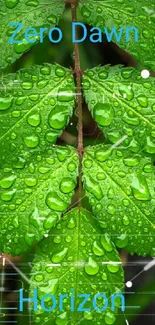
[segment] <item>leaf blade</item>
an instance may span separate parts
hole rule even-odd
[[[44,149],[45,145],[49,147],[56,142],[57,137],[60,136],[64,128],[67,124],[72,114],[74,105],[74,94],[75,88],[72,74],[70,70],[57,65],[46,64],[42,66],[38,66],[27,69],[20,70],[15,74],[11,74],[3,77],[0,81],[0,151],[1,149],[0,165],[17,156],[22,152],[31,152],[40,149]]]
[[[103,32],[107,33],[110,41],[110,35],[112,31],[112,27],[116,29],[118,40],[113,33],[111,40],[119,45],[128,52],[132,54],[136,59],[144,64],[144,65],[149,67],[154,57],[154,41],[152,31],[155,27],[154,11],[155,9],[154,1],[148,1],[147,5],[145,0],[141,0],[138,2],[131,1],[133,2],[129,5],[126,1],[118,3],[114,0],[107,1],[95,0],[91,1],[81,0],[79,5],[84,21],[91,25],[101,28]],[[131,34],[124,28],[133,28],[133,33]],[[137,39],[137,32],[138,31],[138,42]]]
[[[34,263],[31,280],[31,292],[33,292],[33,288],[37,288],[39,300],[45,293],[50,292],[57,298],[59,293],[64,292],[63,288],[65,287],[67,293],[73,287],[75,291],[75,295],[78,293],[89,293],[91,283],[94,283],[94,278],[99,280],[103,274],[102,284],[100,288],[98,288],[98,281],[93,285],[91,286],[94,294],[98,292],[105,292],[106,287],[108,292],[107,297],[109,298],[115,291],[123,288],[123,272],[121,266],[121,262],[115,249],[113,243],[109,241],[109,237],[104,235],[100,236],[100,231],[89,212],[82,208],[79,213],[79,208],[75,208],[66,214],[62,220],[61,220],[58,228],[51,232],[51,235],[48,239],[41,242]],[[84,315],[76,311],[76,308],[80,300],[77,298],[74,312],[69,311],[65,302],[62,313],[57,307],[57,314],[51,312],[46,320],[48,325],[54,320],[57,324],[63,315],[64,325],[66,321],[79,321],[83,324],[87,324],[88,320],[95,324],[96,320],[106,321],[104,319],[110,314],[114,324],[115,316],[109,309],[106,312],[98,313],[92,318],[92,316],[89,312]],[[92,254],[89,252],[92,248],[93,241],[92,236],[92,230],[94,235],[95,241],[94,248],[97,255],[93,253],[94,265],[92,269],[89,266],[88,260]],[[109,271],[109,264],[100,265],[102,260],[107,261],[113,261],[113,267],[116,262],[113,272]],[[43,321],[47,314],[41,312],[36,314],[35,318],[40,317]],[[40,274],[37,274],[37,268],[38,262],[41,267]],[[84,250],[84,241],[87,241],[87,254]],[[37,282],[38,276],[42,276],[45,275],[40,282]],[[107,249],[107,250],[104,249],[100,242],[102,236],[102,242]],[[52,288],[51,283],[57,284]],[[52,269],[52,264],[57,266]],[[60,253],[63,247],[63,254]],[[65,230],[62,234],[60,230]],[[117,290],[115,286],[115,285],[117,283]],[[90,307],[90,303],[86,307]],[[109,244],[108,248],[105,246]],[[89,236],[89,242],[87,239]],[[83,233],[83,238],[81,237]]]
[[[2,44],[0,62],[0,71],[7,67],[7,65],[12,63],[33,46],[32,42],[31,44],[25,41],[24,36],[26,29],[31,28],[35,28],[39,33],[39,27],[43,27],[47,29],[50,27],[53,27],[58,24],[61,15],[62,15],[64,8],[64,2],[62,1],[57,2],[56,0],[49,1],[41,0],[34,2],[28,2],[24,3],[24,1],[20,2],[18,0],[11,3],[10,1],[1,0],[0,3],[1,10],[0,15],[0,24],[4,29],[2,36]],[[18,22],[22,23],[22,29],[18,33],[14,40],[23,40],[23,42],[14,44],[9,43],[9,39],[14,31],[18,26],[14,28],[8,26],[8,24],[12,22]],[[43,36],[47,34],[47,31],[44,31]],[[33,34],[32,30],[30,34]]]
[[[154,93],[155,89],[154,78],[150,78],[146,80],[143,79],[138,71],[133,68],[124,68],[121,66],[110,67],[112,66],[107,66],[103,67],[99,67],[86,71],[86,73],[83,77],[83,85],[85,97],[89,108],[94,118],[97,122],[99,127],[111,142],[115,143],[124,137],[123,145],[134,153],[136,153],[142,150],[150,154],[155,153],[155,142],[154,137],[155,125],[154,104],[155,106],[154,97]]]
[[[94,214],[100,222],[101,226],[111,237],[114,242],[119,248],[123,248],[129,251],[129,253],[136,253],[143,256],[147,254],[154,256],[155,242],[155,235],[154,212],[155,198],[154,185],[155,170],[151,158],[138,154],[133,157],[133,155],[125,149],[115,148],[108,145],[98,145],[98,146],[87,148],[86,151],[83,164],[84,176],[83,175],[85,189]]]
[[[19,160],[10,168],[1,170],[0,189],[0,210],[1,214],[0,237],[0,251],[14,255],[18,255],[27,250],[37,241],[42,239],[43,235],[48,234],[49,230],[54,226],[62,214],[66,211],[70,204],[76,184],[76,180],[78,172],[78,156],[75,150],[70,147],[56,147],[35,153],[30,153],[25,162],[23,157]]]

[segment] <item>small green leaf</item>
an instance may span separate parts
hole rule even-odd
[[[84,180],[84,186],[91,205],[93,213],[100,222],[101,227],[110,235],[117,247],[126,249],[131,253],[136,253],[143,256],[147,254],[154,256],[155,250],[155,224],[154,220],[155,200],[155,168],[151,159],[151,158],[136,154],[134,156],[125,149],[117,148],[107,145],[98,145],[98,146],[86,148],[83,164]]]
[[[0,18],[1,40],[0,71],[20,57],[23,53],[29,50],[35,43],[30,43],[25,40],[25,31],[29,28],[35,28],[37,32],[37,36],[29,37],[29,39],[37,42],[40,38],[40,33],[41,33],[41,40],[47,34],[47,30],[57,25],[62,14],[64,9],[64,1],[60,0],[57,3],[57,0],[35,0],[31,1],[9,0],[0,0]],[[8,41],[13,34],[13,32],[18,28],[18,24],[14,27],[9,25],[10,23],[21,23],[22,26],[16,35],[14,39],[15,41],[22,40],[22,42],[13,44]],[[34,31],[30,29],[29,33],[34,35]],[[39,32],[41,27],[45,31]]]
[[[58,136],[60,136],[65,126],[66,126],[73,111],[74,103],[74,83],[71,71],[58,65],[46,64],[42,66],[35,66],[31,68],[18,71],[16,74],[11,74],[0,79],[0,148],[1,154],[0,161],[0,165],[4,163],[7,165],[9,161],[21,154],[21,152],[24,153],[36,151],[51,147],[51,144],[55,143]]]
[[[0,182],[0,213],[1,217],[0,232],[0,251],[14,255],[18,255],[22,253],[32,246],[35,242],[39,240],[48,233],[50,229],[54,226],[62,214],[66,211],[70,204],[76,185],[76,180],[78,172],[78,156],[75,150],[70,147],[59,147],[55,146],[54,148],[42,150],[27,155],[26,160],[24,155],[19,156],[11,166],[1,169]]]
[[[131,152],[136,153],[142,150],[150,154],[155,154],[155,79],[153,78],[143,79],[138,71],[133,68],[124,68],[121,66],[110,67],[112,66],[106,66],[104,67],[97,67],[87,71],[83,77],[83,83],[84,93],[90,110],[100,129],[101,129],[111,142],[115,143],[121,140],[123,146],[129,149]]]
[[[111,310],[111,296],[123,290],[123,271],[120,259],[114,245],[107,234],[101,234],[100,229],[90,213],[84,209],[75,208],[69,212],[61,219],[56,228],[51,231],[48,238],[40,242],[38,250],[36,253],[32,270],[31,283],[30,287],[32,297],[34,288],[38,288],[38,305],[44,295],[49,293],[54,295],[57,301],[57,306],[55,310],[50,313],[44,312],[40,306],[35,316],[35,321],[41,323],[63,325],[73,323],[87,324],[89,322],[96,324],[102,322],[102,324],[114,324],[118,308],[120,301],[116,299],[116,303],[115,314]],[[91,303],[97,293],[103,293],[107,298],[109,303],[107,311],[97,312]],[[88,312],[79,312],[77,309],[83,299],[79,298],[77,294],[89,294],[90,298],[83,307],[88,308]],[[59,303],[60,299],[60,294],[67,294],[66,299],[63,300],[63,309],[61,312]],[[104,306],[103,298],[99,297],[102,299],[97,298],[97,305],[99,309]],[[71,296],[75,295],[75,304],[71,312]],[[45,303],[47,309],[51,307],[51,299]]]
[[[155,52],[154,43],[154,33],[151,31],[155,30],[155,5],[154,0],[147,1],[145,0],[133,1],[135,0],[130,1],[130,3],[126,0],[127,1],[105,0],[107,1],[95,0],[81,0],[79,4],[81,12],[85,22],[89,24],[100,28],[105,34],[108,33],[108,40],[116,43],[124,49],[130,53],[139,61],[147,65],[154,59]],[[117,35],[111,30],[115,28]],[[97,34],[97,29],[92,32]],[[137,41],[136,35],[138,35],[138,39]],[[110,38],[112,32],[112,36],[110,40]]]

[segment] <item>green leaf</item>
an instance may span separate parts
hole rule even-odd
[[[87,71],[83,77],[83,82],[84,94],[90,110],[99,127],[113,144],[121,139],[123,145],[131,151],[131,152],[136,153],[142,150],[150,154],[155,154],[155,79],[153,78],[143,79],[138,71],[133,68],[124,68],[121,66],[110,67],[112,66],[106,66],[104,67],[97,67]]]
[[[44,28],[49,29],[54,26],[58,24],[61,15],[62,15],[64,8],[64,1],[50,0],[18,1],[20,0],[0,0],[0,18],[1,40],[1,46],[0,67],[0,71],[6,67],[7,65],[12,63],[22,55],[22,54],[30,49],[34,43],[28,43],[25,39],[25,33],[26,29],[31,28],[36,28],[38,35],[30,39],[38,41],[40,37],[39,34],[40,28]],[[22,43],[11,44],[9,41],[10,38],[18,26],[13,27],[8,24],[13,22],[18,23],[22,23],[22,27],[15,38],[15,40],[22,40]],[[28,34],[35,34],[32,30]],[[43,36],[47,34],[47,31],[44,31]]]
[[[101,227],[110,235],[117,247],[126,249],[131,253],[136,253],[143,256],[147,254],[154,256],[155,248],[155,224],[154,220],[155,202],[155,168],[150,157],[146,157],[141,154],[136,154],[134,155],[126,150],[112,146],[106,145],[100,145],[92,147],[86,147],[83,164],[84,180],[84,186],[91,205],[93,213],[100,222]]]
[[[18,255],[25,251],[37,241],[41,239],[56,223],[62,214],[66,211],[70,204],[76,184],[76,180],[78,172],[78,156],[74,148],[68,147],[58,147],[56,146],[48,150],[47,149],[34,151],[33,153],[27,155],[26,162],[24,155],[19,157],[13,164],[1,170],[0,183],[0,213],[1,217],[0,230],[0,251],[14,255]]]
[[[15,74],[11,74],[3,77],[0,81],[0,149],[1,153],[0,162],[0,166],[3,164],[7,165],[10,161],[22,153],[25,155],[29,152],[37,151],[45,148],[51,147],[51,144],[56,142],[57,137],[61,135],[62,131],[67,124],[71,115],[72,115],[74,104],[74,83],[71,71],[58,65],[46,64],[42,66],[35,66],[29,69],[20,70]]]
[[[112,28],[116,28],[117,38],[114,33],[111,40],[133,55],[138,61],[142,62],[147,65],[154,59],[155,52],[154,41],[154,35],[153,30],[155,30],[155,5],[154,0],[147,1],[145,0],[133,1],[135,0],[130,1],[130,4],[127,0],[123,1],[109,0],[104,1],[98,0],[81,0],[79,6],[80,4],[81,13],[84,19],[84,21],[91,25],[98,27],[104,32],[108,32],[109,37],[112,32]],[[134,29],[129,31],[129,40],[128,37],[128,30],[125,28],[137,28],[138,32],[138,42],[136,41],[135,34],[136,34]],[[94,33],[98,32],[95,29],[93,32]],[[121,32],[121,27],[122,28],[122,35]]]
[[[111,295],[123,289],[123,271],[120,259],[114,245],[107,234],[101,234],[100,229],[90,213],[84,209],[75,208],[65,215],[58,224],[56,228],[51,231],[48,238],[44,240],[40,243],[34,259],[34,265],[32,269],[31,284],[30,288],[32,297],[34,288],[38,288],[38,304],[45,294],[53,294],[58,302],[56,309],[50,313],[44,312],[41,307],[35,316],[35,321],[41,323],[63,325],[72,323],[89,324],[96,324],[101,321],[104,324],[113,324],[115,321],[115,315],[111,310]],[[92,305],[92,300],[97,293],[104,293],[109,301],[108,309],[104,312],[97,312]],[[64,293],[70,296],[73,294],[75,295],[75,302],[74,311],[70,311],[70,298],[65,299],[63,305],[63,311],[60,312],[59,301],[59,295]],[[78,305],[84,300],[76,296],[79,294],[90,294],[90,300],[85,304],[84,308],[89,308],[91,312],[77,312]],[[103,299],[97,301],[97,305],[100,309],[104,306]],[[47,308],[51,307],[51,299],[45,303]],[[116,304],[116,313],[120,302],[119,298]]]

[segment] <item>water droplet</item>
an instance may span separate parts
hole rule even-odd
[[[39,1],[37,0],[30,0],[26,2],[26,4],[27,6],[36,7],[39,5]]]
[[[67,253],[68,249],[69,248],[64,248],[62,251],[54,253],[52,256],[52,262],[55,263],[59,263],[63,260]]]
[[[117,273],[119,270],[119,262],[117,265],[115,261],[115,263],[111,262],[111,264],[107,264],[107,269],[112,273]]]
[[[90,312],[85,311],[84,314],[84,318],[88,320],[92,320],[93,318],[92,313]]]
[[[1,199],[4,201],[11,201],[13,198],[16,192],[15,188],[14,190],[7,191],[2,193],[1,195]]]
[[[56,211],[63,212],[67,209],[68,205],[68,204],[61,199],[56,192],[52,192],[48,193],[48,194],[46,198],[46,203],[49,208]]]
[[[139,162],[137,158],[130,157],[132,158],[126,158],[123,160],[125,165],[131,167],[138,165]]]
[[[27,177],[29,178],[25,178],[25,184],[28,186],[32,187],[36,185],[37,183],[37,179],[33,177]]]
[[[88,262],[85,266],[85,272],[89,275],[96,275],[98,273],[99,269],[99,267],[95,261],[90,257],[89,258]]]
[[[92,177],[88,176],[87,175],[86,182],[86,190],[87,188],[88,192],[92,193],[99,201],[103,196],[103,194],[100,186]]]
[[[104,317],[105,321],[105,323],[108,325],[113,325],[114,324],[116,320],[116,316],[112,313],[111,312],[107,312],[105,315],[105,319]]]
[[[91,11],[87,8],[84,6],[82,6],[81,13],[84,18],[89,18],[91,14]]]
[[[69,193],[73,191],[76,185],[74,181],[73,182],[72,178],[66,177],[64,178],[63,178],[60,184],[60,190],[64,193]]]
[[[39,125],[41,121],[41,118],[39,113],[32,113],[34,114],[30,114],[28,117],[28,122],[30,125],[35,127]]]
[[[18,157],[16,161],[13,166],[13,168],[18,169],[23,169],[25,167],[25,163],[26,163],[25,159],[21,158],[23,157]]]
[[[36,239],[34,234],[28,233],[27,233],[24,238],[26,243],[29,247],[32,247],[35,242]]]
[[[0,111],[2,111],[6,110],[10,108],[13,102],[13,98],[7,97],[5,98],[0,98]]]
[[[45,276],[41,273],[38,274],[34,276],[35,281],[39,282],[43,281],[44,277]]]
[[[60,106],[58,105],[50,112],[49,117],[49,125],[54,129],[63,129],[67,123],[68,119],[68,107],[66,106],[62,106],[62,105]]]
[[[76,225],[75,221],[73,217],[71,217],[67,225],[68,230],[69,229],[73,229]]]
[[[151,199],[149,190],[145,177],[143,175],[139,175],[139,176],[134,175],[133,178],[131,186],[133,193],[134,197],[138,200],[145,201],[147,201]]]
[[[33,85],[31,82],[23,82],[21,85],[24,90],[28,90],[32,89]]]
[[[111,252],[113,249],[113,247],[111,243],[110,238],[107,234],[105,234],[101,236],[101,243],[103,247],[107,252]]]
[[[56,324],[57,325],[66,325],[68,323],[67,318],[67,312],[65,312],[56,317],[56,322],[55,320]]]
[[[130,222],[128,217],[126,216],[124,216],[123,219],[123,224],[127,226],[127,224],[128,226]]]
[[[99,256],[103,256],[105,254],[102,248],[98,245],[97,241],[95,241],[94,243],[93,241],[93,245],[92,248],[95,255]]]
[[[93,116],[97,123],[102,126],[106,126],[110,125],[113,120],[114,116],[114,111],[112,105],[111,105],[108,103],[97,103],[94,108],[93,112]]]
[[[122,234],[122,235],[116,238],[115,243],[118,248],[123,248],[127,246],[128,242],[128,238],[126,234]]]
[[[63,102],[68,102],[73,100],[74,98],[74,94],[72,90],[68,87],[66,87],[61,89],[60,89],[58,93],[58,101]]]
[[[6,6],[10,9],[14,8],[19,2],[19,0],[5,0],[5,2]]]
[[[24,38],[22,41],[22,43],[16,43],[14,46],[15,51],[18,55],[19,54],[23,53],[27,51],[31,48],[32,44],[27,42]]]
[[[56,75],[59,77],[63,77],[67,74],[66,73],[65,69],[61,67],[57,67],[55,71]]]
[[[111,215],[113,215],[115,213],[116,209],[114,205],[109,205],[107,209],[108,213]]]
[[[109,156],[111,155],[112,151],[112,149],[110,148],[107,150],[100,149],[95,152],[95,156],[97,160],[101,162],[106,161]]]
[[[41,74],[46,75],[50,75],[50,73],[51,71],[49,66],[48,65],[44,65],[43,68],[42,66],[40,70]]]
[[[48,230],[55,226],[57,219],[57,215],[54,215],[53,213],[51,214],[50,214],[47,216],[45,221],[44,222],[43,226],[45,230]]]
[[[16,179],[16,176],[15,175],[11,175],[11,176],[6,177],[2,179],[1,178],[0,185],[1,187],[5,189],[7,189],[11,187],[14,183]]]
[[[38,146],[39,142],[39,137],[35,135],[30,135],[32,136],[28,136],[24,137],[24,141],[27,146],[27,147],[32,148],[34,148]]]

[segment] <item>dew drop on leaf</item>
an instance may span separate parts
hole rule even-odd
[[[66,88],[61,88],[58,93],[58,97],[57,97],[59,102],[69,102],[73,100],[74,98],[74,96],[73,91],[68,87],[64,87]]]
[[[8,8],[11,9],[15,7],[16,7],[16,6],[19,2],[19,0],[5,0],[5,3]]]
[[[112,106],[108,103],[97,103],[94,108],[93,114],[94,116],[94,118],[98,124],[102,126],[106,126],[110,125],[113,120],[114,116],[114,112]]]
[[[46,198],[46,203],[49,208],[56,211],[62,212],[66,210],[68,206],[67,202],[65,202],[60,198],[56,192],[52,192],[48,193],[48,194]]]
[[[128,238],[126,234],[122,234],[122,235],[116,238],[115,243],[116,244],[118,248],[123,248],[127,246],[128,244]]]
[[[37,183],[37,179],[33,177],[28,177],[26,178],[25,179],[25,184],[28,186],[32,187],[36,185]]]
[[[146,201],[150,200],[151,198],[149,190],[145,177],[142,175],[138,176],[134,176],[132,182],[131,186],[133,193],[134,196],[137,200]]]
[[[11,176],[6,177],[2,179],[1,178],[0,185],[1,187],[5,189],[7,189],[11,187],[14,183],[16,179],[16,176],[15,175],[11,175]]]
[[[67,253],[68,249],[69,248],[64,248],[63,250],[59,252],[55,252],[52,256],[52,262],[55,263],[59,263],[63,260]]]
[[[10,108],[13,102],[13,98],[9,97],[5,97],[7,98],[0,98],[0,111],[4,111]]]
[[[63,129],[67,123],[68,117],[68,110],[66,106],[60,106],[58,105],[50,112],[49,117],[49,123],[50,127],[52,127],[54,129]]]
[[[36,135],[32,135],[30,136],[26,136],[24,137],[24,141],[27,146],[27,147],[32,148],[34,148],[38,146],[39,142],[39,137]]]
[[[63,178],[60,184],[60,190],[64,193],[69,193],[73,191],[75,187],[75,182],[70,178],[65,177],[67,178]]]
[[[89,258],[89,259],[87,263],[85,265],[85,272],[89,275],[96,275],[98,273],[99,269],[99,267],[95,261],[90,257]]]
[[[68,321],[67,320],[67,313],[65,312],[56,317],[56,321],[55,319],[56,325],[66,325]]]
[[[13,198],[16,192],[16,191],[14,188],[13,190],[7,191],[2,193],[1,195],[1,199],[4,201],[11,201]]]
[[[58,77],[63,77],[67,74],[66,73],[65,69],[61,67],[57,67],[55,72]]]
[[[39,125],[41,121],[41,118],[39,113],[33,113],[35,114],[30,114],[28,117],[28,122],[30,125],[35,127]]]
[[[119,264],[114,264],[112,261],[111,264],[107,264],[107,266],[108,270],[112,273],[117,273],[119,270]]]
[[[110,241],[110,239],[108,235],[106,234],[104,235],[102,235],[101,238],[101,243],[104,249],[108,252],[112,252],[113,251],[113,247]]]
[[[93,244],[92,249],[94,254],[98,256],[103,256],[105,253],[103,249],[98,245],[97,241],[94,241]]]
[[[112,313],[111,312],[107,312],[105,315],[105,323],[108,325],[113,325],[114,324],[116,320],[116,316]]]

